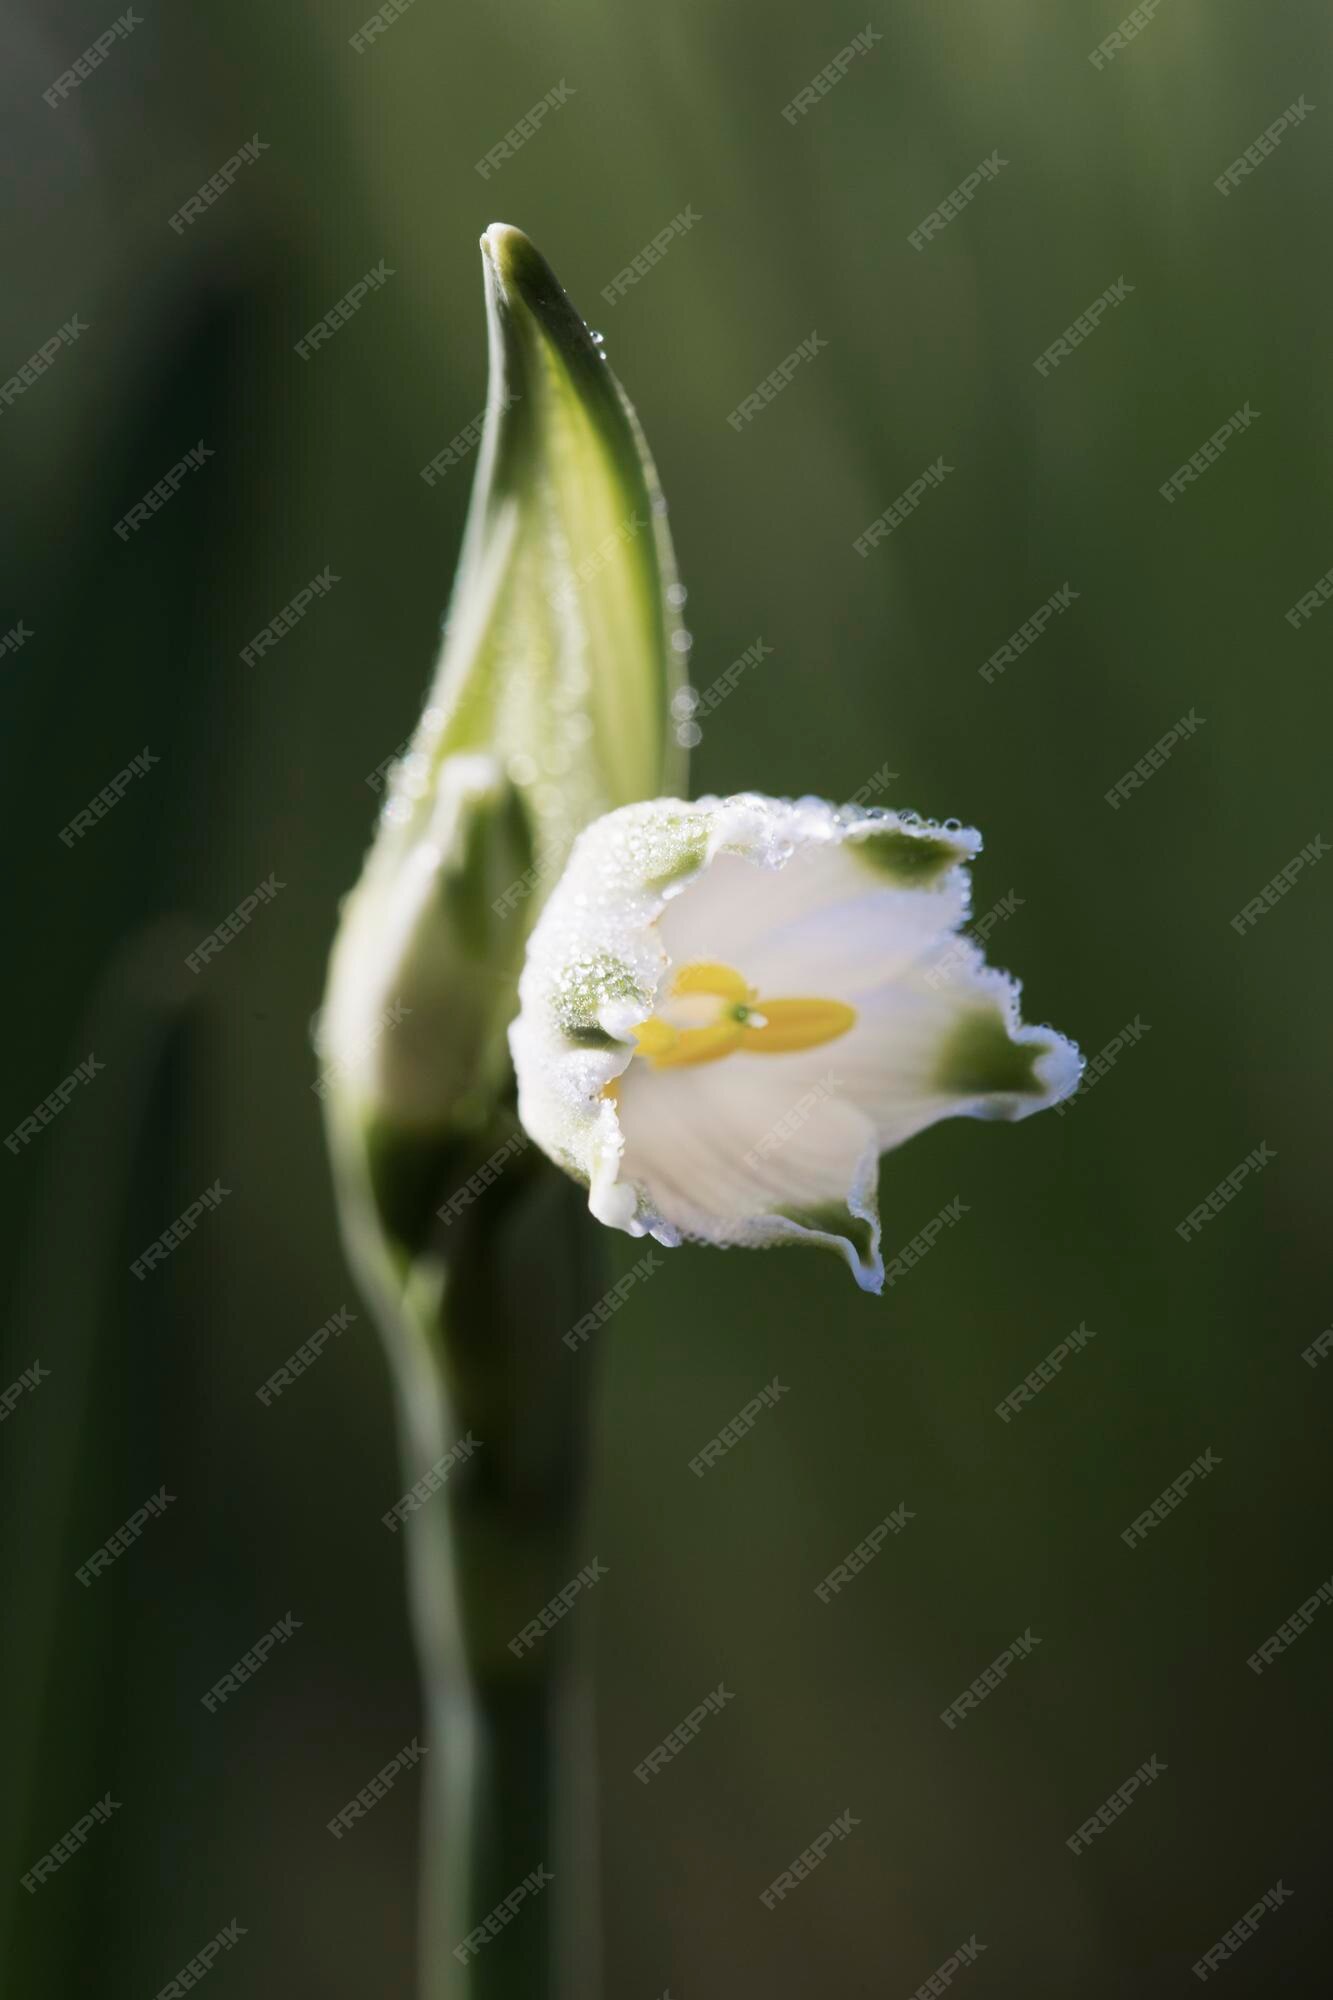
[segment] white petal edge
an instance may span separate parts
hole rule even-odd
[[[982,845],[976,831],[893,812],[742,794],[727,799],[663,800],[619,809],[584,831],[530,941],[511,1040],[523,1125],[548,1155],[587,1185],[592,1215],[605,1224],[673,1246],[686,1239],[754,1246],[797,1241],[817,1243],[841,1253],[862,1289],[879,1290],[883,1275],[876,1191],[879,1154],[945,1115],[1020,1119],[1076,1089],[1083,1064],[1076,1048],[1051,1029],[1021,1023],[1018,982],[985,966],[983,953],[956,933],[970,909],[967,863]],[[1030,1067],[1038,1091],[925,1094],[904,1125],[876,1119],[843,1198],[852,1217],[867,1227],[864,1255],[849,1236],[770,1211],[748,1218],[743,1228],[687,1201],[668,1216],[643,1183],[620,1177],[627,1145],[615,1102],[602,1094],[633,1060],[632,1032],[658,1007],[676,965],[691,957],[763,956],[752,912],[762,902],[770,919],[777,909],[770,877],[785,870],[802,890],[767,928],[768,944],[784,929],[800,960],[827,907],[819,890],[846,889],[834,902],[877,898],[912,933],[896,969],[928,967],[947,953],[948,981],[999,1013],[1010,1043],[1043,1046]],[[761,870],[739,940],[718,934],[725,916],[736,929],[735,894],[699,896],[713,862],[733,856]],[[856,848],[885,838],[890,853],[935,871],[923,887],[874,876]],[[892,984],[894,960],[880,945],[879,960]],[[739,1060],[792,1063],[786,1056]],[[690,911],[679,901],[693,887]]]

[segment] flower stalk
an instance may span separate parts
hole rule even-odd
[[[494,224],[482,239],[491,375],[477,475],[438,669],[409,754],[395,772],[375,842],[340,918],[320,1028],[329,1143],[347,1252],[382,1331],[394,1381],[408,1505],[403,1534],[426,1709],[426,1798],[421,1897],[421,2000],[597,2000],[596,1834],[580,1833],[594,1786],[579,1612],[546,1625],[538,1617],[596,1554],[580,1543],[593,1358],[561,1340],[599,1290],[598,1253],[577,1189],[520,1132],[506,1040],[526,939],[577,832],[604,812],[684,779],[667,721],[685,653],[664,501],[635,416],[601,351],[536,249],[518,230]]]

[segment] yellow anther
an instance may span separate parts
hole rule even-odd
[[[857,1017],[855,1009],[837,1000],[813,999],[762,1000],[757,1010],[763,1017],[763,1025],[748,1022],[742,1025],[740,1045],[743,1051],[764,1054],[792,1052],[816,1047],[840,1037],[854,1025]]]
[[[681,967],[673,981],[672,994],[710,994],[726,1000],[743,1003],[753,998],[751,989],[740,973],[728,966],[718,963],[696,961]]]
[[[856,1011],[842,1002],[820,999],[761,1000],[737,970],[720,963],[697,961],[680,968],[673,982],[666,1012],[679,997],[688,1003],[676,1020],[653,1015],[635,1029],[636,1051],[657,1068],[690,1066],[715,1061],[737,1050],[757,1054],[779,1054],[817,1047],[846,1033],[856,1023]],[[713,1019],[700,1018],[700,1001],[710,999],[719,1003]]]

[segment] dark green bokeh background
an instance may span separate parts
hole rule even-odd
[[[1331,1614],[1258,1679],[1245,1658],[1330,1572],[1325,1446],[1333,1363],[1312,1373],[1299,1356],[1333,1315],[1327,1272],[1329,881],[1318,868],[1243,938],[1228,921],[1305,844],[1326,831],[1331,610],[1295,633],[1282,614],[1331,565],[1328,19],[1319,5],[1174,0],[1101,72],[1088,59],[1117,4],[899,4],[873,17],[881,41],[794,127],[780,110],[865,22],[788,5],[413,7],[362,56],[348,45],[370,3],[147,6],[141,26],[54,112],[40,93],[109,23],[106,5],[48,5],[10,23],[2,378],[77,312],[90,328],[0,421],[7,527],[0,619],[35,636],[1,664],[11,832],[6,1130],[92,1049],[106,1072],[3,1170],[15,1306],[8,1382],[36,1358],[52,1372],[5,1423],[6,1885],[110,1788],[122,1808],[35,1898],[6,1887],[5,1993],[150,1995],[233,1916],[249,1935],[213,1972],[216,1994],[410,1994],[417,1789],[409,1777],[341,1844],[323,1824],[419,1726],[399,1550],[378,1519],[400,1490],[385,1370],[365,1314],[290,1395],[263,1410],[255,1386],[353,1293],[334,1226],[308,1039],[339,895],[354,880],[375,807],[364,779],[410,732],[433,659],[471,471],[427,489],[417,472],[482,407],[485,355],[477,234],[498,217],[528,230],[606,343],[645,424],[670,502],[701,687],[760,636],[774,651],[705,722],[693,787],[850,795],[888,762],[894,803],[984,828],[975,908],[1021,897],[990,953],[1025,977],[1027,1011],[1097,1051],[1138,1015],[1151,1031],[1064,1120],[940,1126],[885,1163],[882,1197],[891,1250],[958,1194],[965,1221],[879,1302],[829,1260],[678,1252],[598,1341],[604,1379],[589,1550],[610,1572],[580,1615],[596,1623],[610,1995],[907,1995],[973,1933],[984,1946],[969,1992],[1157,1996],[1193,1988],[1189,1967],[1280,1876],[1296,1893],[1222,1973],[1232,1994],[1321,1990]],[[272,870],[288,887],[197,981],[180,957]],[[127,1264],[215,1177],[234,1192],[148,1285]],[[720,1679],[738,1699],[646,1790],[631,1769]],[[73,1569],[164,1480],[178,1501],[89,1592]],[[216,1716],[199,1706],[208,1685],[289,1609],[302,1631]],[[813,1585],[899,1501],[916,1517],[850,1590],[823,1606]],[[1168,1773],[1079,1859],[1064,1838],[1154,1751]],[[1207,1446],[1220,1469],[1138,1550],[1118,1532]],[[1098,1336],[1012,1425],[992,1407],[1080,1321]],[[791,1391],[703,1481],[686,1462],[774,1374]],[[939,455],[956,470],[868,561],[851,540]],[[952,1734],[939,1711],[1026,1627],[1041,1646]],[[58,831],[146,742],[162,761],[71,851]],[[112,523],[197,440],[216,454],[128,544]],[[1259,418],[1173,507],[1158,484],[1247,399]],[[993,686],[976,669],[1065,580],[1079,601]],[[254,132],[270,149],[180,238],[166,217]],[[238,649],[325,564],[342,580],[255,668]],[[1195,1242],[1173,1226],[1263,1140],[1276,1159]],[[860,1826],[776,1911],[758,1893],[844,1808]],[[1207,722],[1119,812],[1102,793],[1191,707]],[[1032,360],[1120,275],[1134,292],[1048,380]],[[308,364],[293,343],[379,259],[395,274]],[[739,436],[726,414],[812,330],[829,344]],[[922,255],[907,233],[996,148],[1008,165]],[[1227,200],[1213,179],[1302,92],[1314,110]],[[562,78],[574,94],[488,183],[473,163]],[[600,289],[687,204],[702,218],[612,310]]]

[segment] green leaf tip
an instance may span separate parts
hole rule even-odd
[[[486,1118],[510,1087],[505,1039],[526,937],[580,830],[617,806],[686,789],[685,758],[670,717],[688,649],[664,500],[639,421],[603,353],[542,254],[521,229],[497,221],[480,238],[490,356],[487,402],[468,513],[436,671],[408,754],[397,768],[361,882],[345,902],[327,990],[325,1056],[335,1073],[344,1129],[447,1134]],[[385,1035],[376,1025],[391,1006],[404,1025]]]

